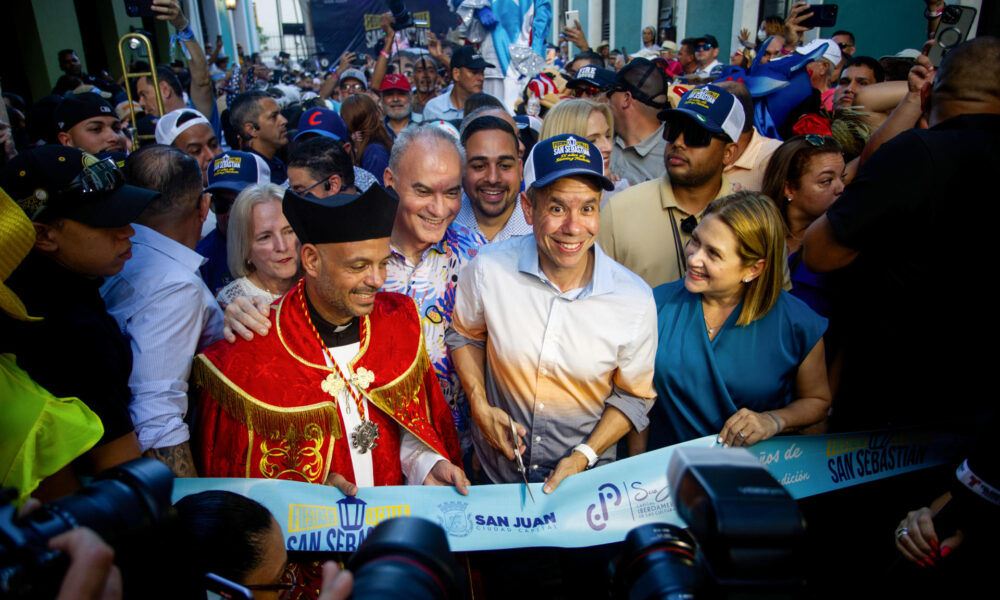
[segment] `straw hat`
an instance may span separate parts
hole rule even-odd
[[[13,318],[24,321],[35,321],[41,319],[29,316],[24,305],[14,292],[1,282],[6,280],[33,248],[36,236],[33,225],[24,212],[10,197],[7,193],[0,189],[0,309]]]

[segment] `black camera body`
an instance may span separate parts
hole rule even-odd
[[[14,598],[52,598],[56,596],[68,563],[67,557],[48,548],[49,540],[76,527],[88,527],[114,548],[141,537],[172,514],[171,505],[173,473],[167,466],[157,460],[140,458],[112,468],[100,474],[92,483],[76,493],[46,505],[23,517],[18,517],[14,506],[8,502],[0,508],[0,596]]]
[[[675,452],[668,469],[668,480],[675,509],[689,526],[689,530],[663,523],[646,525],[633,529],[626,538],[621,556],[612,567],[614,597],[632,600],[705,597],[719,598],[732,597],[795,598],[804,594],[805,567],[803,563],[805,524],[797,505],[787,492],[746,449],[680,448]]]

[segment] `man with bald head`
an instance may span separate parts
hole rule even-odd
[[[909,129],[883,145],[864,165],[836,202],[807,229],[803,245],[805,264],[816,273],[852,266],[844,273],[843,368],[832,426],[854,430],[895,424],[928,422],[941,416],[941,400],[948,398],[948,415],[971,414],[987,399],[977,375],[990,372],[992,356],[982,350],[981,339],[992,339],[988,315],[970,313],[975,292],[994,269],[996,225],[1000,212],[993,198],[983,193],[983,185],[1000,160],[1000,70],[1000,39],[984,35],[957,47],[944,56],[933,83],[927,83],[921,91],[922,107],[930,129]],[[931,65],[921,56],[916,67],[929,79]],[[941,245],[927,243],[940,238]]]

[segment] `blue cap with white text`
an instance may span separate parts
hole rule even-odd
[[[602,188],[609,191],[614,190],[614,185],[604,174],[603,156],[598,148],[587,140],[572,134],[561,134],[538,142],[532,149],[524,168],[524,187],[544,187],[561,178],[574,175],[584,175],[594,177]]]
[[[239,151],[228,151],[213,159],[207,170],[208,182],[207,191],[218,189],[227,189],[238,193],[250,185],[270,183],[270,169],[265,161],[257,154]]]

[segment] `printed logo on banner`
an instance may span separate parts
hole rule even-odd
[[[832,483],[839,483],[905,468],[924,465],[931,436],[925,432],[892,433],[882,432],[866,436],[840,437],[828,440],[826,447],[827,465]]]
[[[472,530],[472,518],[467,513],[467,503],[458,501],[442,503],[438,505],[441,512],[438,519],[441,525],[449,535],[457,537],[466,537]]]
[[[299,504],[289,504],[288,537],[286,544],[289,550],[312,551],[342,551],[353,552],[379,523],[390,518],[411,515],[411,505],[393,505],[368,507],[366,501],[353,497],[346,497],[337,501],[336,506],[326,506]]]
[[[629,516],[633,522],[661,516],[674,510],[668,487],[663,481],[659,486],[641,481],[633,481],[629,483],[622,481],[620,487],[612,483],[605,483],[597,488],[598,501],[588,506],[586,513],[587,524],[595,531],[603,530],[615,513],[624,511],[615,509],[625,504],[629,510]]]

